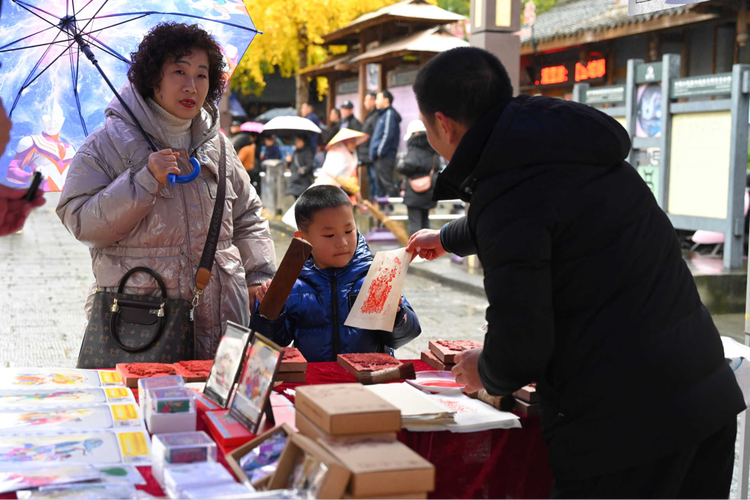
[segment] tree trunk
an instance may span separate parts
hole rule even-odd
[[[309,83],[307,77],[298,72],[296,76],[296,108],[299,113],[303,103],[309,102]],[[304,25],[298,29],[298,38],[300,47],[298,65],[299,63],[299,70],[306,68],[308,64],[307,50],[309,42],[307,38],[306,30],[306,26]]]

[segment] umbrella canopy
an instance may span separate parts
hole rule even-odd
[[[321,129],[310,120],[299,116],[280,116],[270,120],[264,127],[264,132],[287,133],[322,133]]]
[[[254,119],[258,122],[265,123],[277,117],[284,116],[297,116],[298,114],[296,109],[292,108],[275,108],[270,110],[269,110]]]
[[[211,33],[223,49],[228,78],[257,33],[242,0],[226,0],[207,2],[183,0],[0,0],[2,7],[0,22],[0,60],[4,74],[0,82],[0,95],[14,122],[9,145],[0,161],[0,182],[25,183],[37,169],[50,179],[49,190],[61,190],[71,159],[88,134],[104,125],[104,110],[113,97],[113,89],[120,89],[127,81],[130,53],[135,51],[146,33],[158,23],[168,21],[199,25]]]
[[[264,129],[264,125],[260,123],[254,122],[248,122],[243,123],[240,127],[241,131],[253,133],[259,133],[257,134],[263,133]]]

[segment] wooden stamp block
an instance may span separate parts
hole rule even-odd
[[[513,393],[513,396],[517,399],[529,403],[533,404],[538,403],[538,397],[535,384],[531,384],[524,387]]]
[[[291,372],[305,372],[307,369],[307,362],[299,350],[295,348],[286,347],[284,350],[282,361],[279,370],[280,373]]]
[[[539,404],[531,404],[523,401],[517,400],[516,401],[513,412],[519,415],[526,416],[532,416],[539,415]]]
[[[306,372],[279,372],[276,377],[275,380],[279,382],[296,383],[302,383],[306,382]]]
[[[362,353],[358,354],[342,354],[338,355],[338,363],[351,374],[355,376],[360,372],[367,372],[399,367],[404,363],[390,355],[382,353]]]
[[[431,350],[421,351],[421,360],[426,363],[440,371],[451,371],[453,364],[445,364],[439,360],[435,354]]]
[[[478,342],[461,340],[438,340],[434,341],[429,341],[429,348],[443,364],[455,364],[455,356],[464,351],[483,347],[483,344]]]
[[[170,375],[175,374],[175,368],[173,364],[153,363],[121,363],[116,365],[116,371],[126,386],[130,388],[138,388],[138,379]]]
[[[193,360],[191,361],[182,361],[174,364],[175,374],[181,375],[186,383],[197,382],[205,382],[207,379],[213,364],[213,360]]]

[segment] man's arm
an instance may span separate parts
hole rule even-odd
[[[465,216],[444,225],[440,232],[440,241],[443,247],[446,251],[462,257],[473,255],[477,253],[476,247],[471,235],[468,218],[469,217]]]
[[[372,162],[378,157],[378,149],[383,139],[382,135],[384,130],[384,120],[380,119],[376,122],[374,131],[370,140],[369,155]]]

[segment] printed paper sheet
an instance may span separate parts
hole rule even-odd
[[[19,407],[28,408],[48,408],[60,406],[78,406],[102,403],[135,403],[135,399],[131,390],[125,387],[99,388],[60,388],[51,387],[47,388],[27,389],[0,389],[0,410]]]
[[[106,371],[71,369],[14,368],[0,369],[0,387],[16,389],[45,387],[58,387],[63,388],[124,386],[117,372],[112,371]]]
[[[373,330],[393,331],[395,319],[398,312],[401,291],[411,259],[411,254],[407,253],[405,247],[397,250],[380,252],[376,254],[359,294],[345,322],[346,326],[356,327]]]

